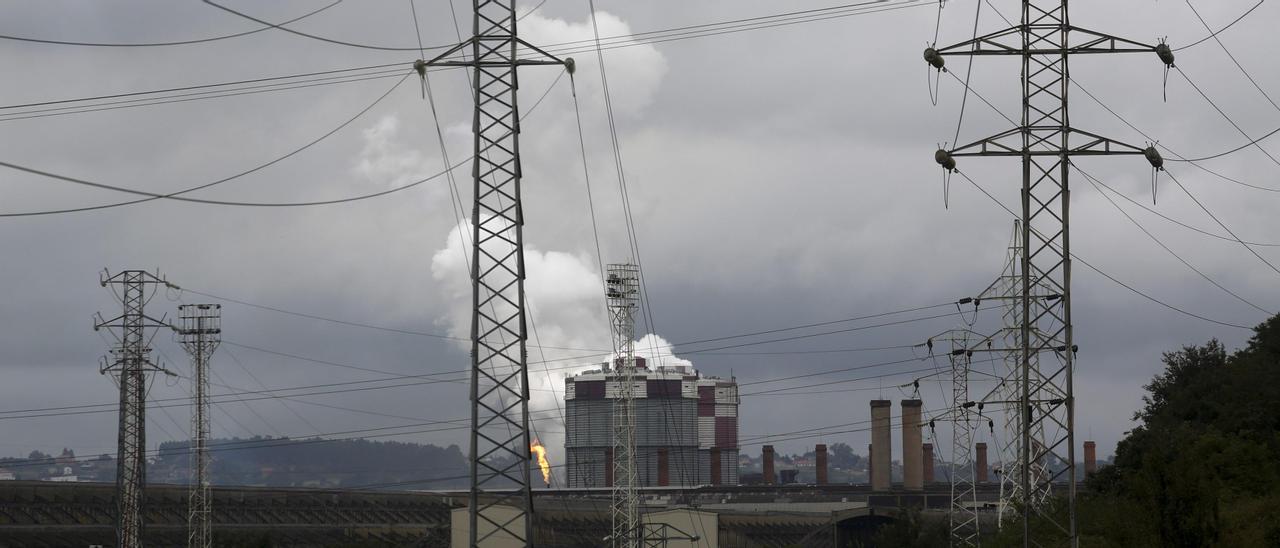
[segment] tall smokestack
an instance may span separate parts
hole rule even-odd
[[[922,400],[901,400],[902,412],[902,431],[901,429],[903,454],[902,460],[903,468],[904,488],[908,490],[923,490],[922,439],[921,424]]]
[[[873,490],[888,490],[891,486],[890,464],[892,455],[891,438],[891,402],[887,400],[874,400],[870,401],[872,425],[872,463],[871,486]]]
[[[976,456],[975,469],[976,479],[975,483],[986,483],[988,479],[987,443],[980,442],[976,444]]]
[[[816,483],[819,485],[824,485],[828,483],[828,459],[827,446],[824,444],[817,444],[815,448],[815,453]]]
[[[925,484],[930,484],[935,481],[934,472],[934,464],[933,445],[930,443],[926,443],[922,445],[923,459],[923,480]]]
[[[873,471],[873,445],[869,443],[867,448],[866,465],[866,469],[868,481],[870,483],[872,477]]]
[[[1094,441],[1084,441],[1084,464],[1085,476],[1088,477],[1092,475],[1096,472],[1097,465],[1096,452],[1096,445]]]
[[[669,475],[669,454],[667,448],[659,448],[657,451],[658,476],[657,481],[658,486],[670,486]]]
[[[774,449],[772,445],[764,445],[762,449],[763,469],[763,479],[765,484],[772,485],[776,483],[774,468]]]

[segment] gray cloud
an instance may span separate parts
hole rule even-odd
[[[903,352],[774,355],[707,353],[679,342],[945,302],[980,291],[999,272],[1011,224],[1006,214],[957,177],[944,210],[940,173],[930,156],[939,142],[952,140],[962,88],[944,75],[939,106],[930,106],[921,50],[933,34],[935,11],[926,7],[606,52],[656,330],[703,371],[747,382],[903,358]],[[343,206],[253,209],[160,202],[69,216],[0,220],[6,295],[0,339],[4,409],[111,402],[114,388],[95,369],[107,345],[90,331],[89,314],[117,307],[95,277],[100,268],[157,268],[184,287],[289,309],[419,331],[450,332],[457,315],[457,279],[433,277],[432,260],[456,225],[447,184],[439,180],[402,194]],[[267,161],[335,127],[393,84],[391,79],[293,91],[0,123],[0,158],[70,175],[157,191],[183,188]],[[275,31],[239,39],[174,48],[78,48],[3,42],[10,69],[7,103],[137,90],[411,60],[418,54],[375,52],[322,44]],[[1078,422],[1106,454],[1127,428],[1144,382],[1160,369],[1158,353],[1214,337],[1239,346],[1248,333],[1193,320],[1154,305],[1077,264],[1075,313],[1081,354]],[[430,115],[414,77],[357,123],[290,161],[200,194],[224,199],[301,200],[369,193],[437,172],[442,164]],[[542,336],[590,347],[608,332],[576,333],[592,317],[556,293],[596,265],[568,80],[562,80],[524,123],[527,242],[542,255],[581,263],[553,279],[529,281]],[[1074,182],[1072,246],[1082,258],[1153,296],[1213,318],[1252,325],[1263,316],[1218,291],[1149,242],[1079,177]],[[228,304],[224,309],[228,342],[404,374],[465,369],[466,353],[452,341],[339,326]],[[1245,142],[1175,73],[1164,102],[1161,66],[1153,55],[1083,57],[1072,64],[1075,79],[1145,131],[1185,155],[1213,154]],[[0,33],[69,39],[158,41],[252,29],[251,24],[198,4],[117,3],[99,10],[70,1],[11,5]],[[743,437],[867,419],[866,400],[881,393],[897,400],[903,376],[843,385],[861,391],[744,400]],[[578,55],[578,86],[605,263],[628,259],[594,55]],[[1247,298],[1273,310],[1276,274],[1236,245],[1190,232],[1120,203],[1187,260]],[[214,415],[215,435],[304,434],[401,424],[403,420],[288,402],[225,403]],[[1179,53],[1178,64],[1255,137],[1280,125],[1277,113],[1210,42]],[[1183,4],[1094,2],[1077,4],[1073,23],[1149,42],[1166,35],[1175,46],[1206,34]],[[217,354],[218,373],[229,387],[260,389],[232,356],[268,387],[365,380],[378,374],[286,358],[227,344]],[[70,446],[80,452],[113,450],[115,418],[104,414],[2,421],[5,454]],[[605,3],[604,35],[776,12],[776,2]],[[1279,227],[1268,194],[1225,183],[1182,164],[1169,169],[1242,237],[1265,242]],[[425,420],[467,416],[466,392],[448,383],[316,397],[312,401]],[[298,24],[305,31],[345,39],[397,45],[416,44],[406,5],[343,4]],[[103,203],[123,196],[7,171],[0,180],[4,212]],[[957,323],[948,319],[737,349],[741,352],[837,349],[914,343]],[[1265,7],[1221,37],[1268,92],[1280,87],[1267,55],[1273,7]],[[463,73],[432,74],[452,161],[469,155],[469,95]],[[584,6],[551,1],[521,28],[539,41],[558,42],[589,37]],[[1012,59],[979,59],[974,65],[973,88],[1012,116],[1017,109],[1017,66]],[[1090,172],[1139,201],[1150,203],[1149,167],[1138,157],[1081,162]],[[962,168],[1008,205],[1016,203],[1017,169],[1013,161],[967,159]],[[1144,138],[1076,92],[1072,123],[1137,144]],[[1247,149],[1209,165],[1259,185],[1278,187],[1274,163]],[[1157,211],[1212,232],[1220,229],[1162,175]],[[969,97],[961,139],[974,139],[1008,126],[982,102]],[[940,42],[963,40],[972,31],[973,1],[946,3]],[[425,43],[449,43],[455,36],[447,8],[419,5]],[[152,443],[182,434],[186,409],[151,413]],[[555,68],[522,72],[522,106],[531,106],[556,77]],[[1215,28],[1248,7],[1235,2],[1197,6]],[[864,432],[779,443],[789,453],[821,441],[866,445]],[[253,9],[264,18],[286,19],[317,5],[294,1]],[[176,370],[187,368],[180,348],[161,335],[156,343]],[[462,443],[466,431],[408,437],[436,443]],[[156,381],[155,398],[182,396],[186,387]],[[936,386],[921,388],[930,410],[943,405]],[[177,303],[160,295],[151,309],[175,313]],[[464,203],[471,192],[465,169],[458,171]],[[982,30],[1002,25],[984,10]],[[816,379],[837,381],[866,375],[849,373]],[[1010,15],[1013,2],[995,2]]]

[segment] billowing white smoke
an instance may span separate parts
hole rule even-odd
[[[597,367],[613,355],[602,281],[593,260],[586,256],[556,251],[542,251],[525,244],[526,288],[530,314],[529,365],[531,396],[531,412],[538,430],[548,431],[540,437],[551,454],[553,464],[563,463],[563,426],[559,410],[563,407],[564,378]],[[472,291],[467,263],[470,258],[471,223],[465,221],[450,231],[443,248],[436,251],[432,258],[432,274],[447,303],[447,314],[436,321],[451,335],[465,339],[470,338]],[[647,333],[635,342],[635,353],[658,365],[673,366],[691,366],[692,362],[673,356],[671,345],[665,338]],[[459,346],[470,350],[469,342],[459,341]]]

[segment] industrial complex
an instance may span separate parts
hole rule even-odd
[[[647,487],[713,485],[735,485],[739,482],[738,461],[738,387],[734,380],[702,375],[689,365],[666,365],[637,357],[634,362],[633,383],[636,434],[637,485]],[[613,409],[620,390],[622,359],[565,379],[565,449],[568,487],[572,488],[613,487]]]

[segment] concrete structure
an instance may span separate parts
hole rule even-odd
[[[923,455],[922,459],[923,463],[923,482],[926,484],[933,483],[935,480],[933,445],[930,443],[926,443],[922,445],[922,451]]]
[[[870,404],[872,425],[871,485],[873,490],[888,490],[891,485],[891,459],[892,455],[891,422],[891,402],[887,400],[872,400]]]
[[[1084,471],[1086,478],[1096,472],[1097,465],[1096,450],[1096,443],[1093,441],[1084,441]]]
[[[645,358],[636,357],[634,375],[634,402],[636,429],[638,486],[734,485],[738,483],[738,387],[735,381],[702,375],[688,365],[651,365]],[[567,486],[571,488],[607,487],[612,485],[613,404],[621,389],[619,368],[622,361],[565,379],[565,445]]]
[[[827,446],[824,444],[817,444],[815,448],[815,483],[818,485],[824,485],[828,483],[828,457]]]
[[[763,482],[767,485],[772,485],[776,483],[774,460],[774,448],[770,445],[766,445],[762,447],[762,468]]]
[[[902,459],[904,486],[907,490],[923,490],[923,456],[921,423],[922,403],[921,399],[901,400],[902,412],[902,422],[901,431],[903,455]]]
[[[987,444],[980,442],[975,444],[976,453],[975,472],[975,483],[986,483],[988,480]]]

